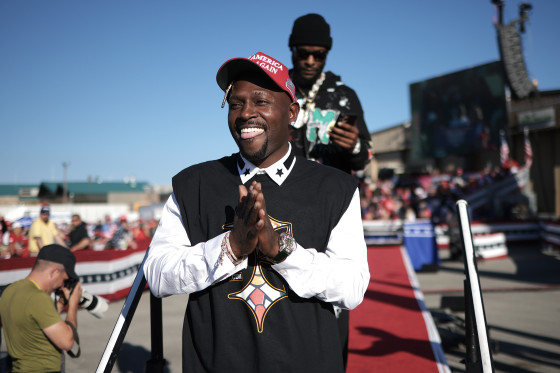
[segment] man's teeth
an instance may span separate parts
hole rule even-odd
[[[246,133],[257,132],[259,133],[264,131],[264,129],[260,128],[245,128],[241,130],[241,133]]]

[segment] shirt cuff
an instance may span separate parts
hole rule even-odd
[[[205,247],[205,255],[207,259],[207,262],[210,268],[214,268],[214,282],[223,280],[225,278],[247,267],[248,262],[246,258],[243,258],[235,264],[230,260],[222,248],[222,244],[227,232],[225,232],[207,241]]]

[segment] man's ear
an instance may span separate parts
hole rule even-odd
[[[49,279],[52,279],[57,276],[57,272],[60,272],[60,270],[54,266],[53,266],[48,269],[48,273]]]
[[[296,121],[300,110],[300,106],[298,102],[294,103],[292,102],[290,105],[290,110],[289,108],[290,114],[290,118],[289,116],[290,122],[291,123],[292,123]]]

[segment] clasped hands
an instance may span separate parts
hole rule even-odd
[[[267,257],[275,257],[279,250],[278,233],[274,231],[266,210],[266,206],[261,184],[259,182],[253,181],[248,189],[243,185],[239,185],[239,200],[235,212],[234,223],[230,235],[230,245],[233,252],[237,258],[245,257],[257,250]]]

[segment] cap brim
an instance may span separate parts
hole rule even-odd
[[[225,91],[230,83],[240,74],[249,71],[255,71],[259,72],[264,73],[262,69],[256,64],[250,60],[246,58],[238,57],[240,58],[234,58],[227,61],[221,66],[217,73],[216,80],[220,88]]]
[[[79,276],[74,272],[76,271],[69,271],[69,270],[65,268],[68,276],[70,278],[78,280],[79,278]]]

